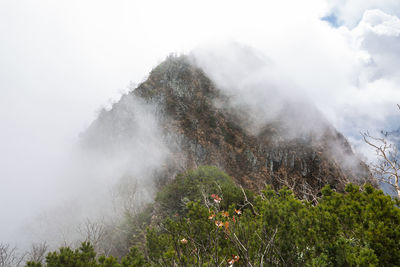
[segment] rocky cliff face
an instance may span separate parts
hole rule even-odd
[[[246,118],[246,110],[235,110],[229,103],[229,96],[223,94],[209,78],[188,57],[170,57],[151,72],[147,80],[115,104],[110,111],[103,112],[83,136],[86,144],[99,147],[109,143],[122,142],[134,134],[136,126],[132,119],[135,107],[128,104],[130,98],[151,107],[151,111],[156,115],[162,141],[169,151],[162,166],[156,169],[152,175],[162,184],[173,178],[176,172],[202,165],[216,165],[233,177],[237,183],[254,190],[264,189],[265,184],[271,184],[276,188],[285,185],[291,188],[301,197],[312,199],[323,185],[329,184],[338,190],[342,190],[347,182],[363,183],[371,178],[367,166],[355,157],[347,140],[324,120],[317,120],[309,125],[318,128],[318,134],[313,131],[303,131],[297,136],[287,136],[286,131],[292,114],[302,107],[291,106],[289,111],[264,125],[256,132],[252,131]],[[310,109],[314,113],[313,118],[320,116],[316,110]],[[123,110],[124,117],[120,115]]]

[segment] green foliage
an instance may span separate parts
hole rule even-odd
[[[96,266],[96,262],[95,258],[96,254],[92,246],[88,243],[84,242],[79,249],[73,251],[71,248],[67,247],[60,248],[59,252],[52,252],[48,254],[46,258],[46,262],[48,267],[64,266],[75,266],[79,267],[88,266]]]
[[[126,256],[122,258],[120,267],[142,267],[148,266],[148,265],[143,254],[141,253],[137,247],[133,247],[129,250],[131,251]]]
[[[188,202],[185,217],[177,219],[168,219],[158,227],[149,229],[147,235],[147,248],[152,264],[166,266],[219,265],[224,262],[228,263],[235,255],[239,259],[234,265],[253,266],[267,265],[302,266],[400,266],[400,214],[397,202],[369,185],[360,188],[349,183],[345,193],[336,193],[327,186],[322,190],[323,195],[317,205],[297,199],[291,191],[285,188],[277,192],[268,187],[251,203],[242,204],[238,206],[233,202],[227,203],[223,206],[218,203],[206,206],[198,202]],[[236,214],[239,206],[242,214]],[[228,209],[226,204],[232,204]]]
[[[377,190],[368,184],[361,189],[357,186],[350,184],[347,185],[345,194],[334,192],[328,188],[323,189],[323,196],[319,204],[315,208],[315,213],[320,216],[316,218],[320,234],[317,239],[319,246],[317,251],[324,251],[332,262],[340,265],[344,257],[348,263],[361,264],[367,257],[374,261],[379,261],[380,265],[390,266],[400,264],[400,210],[396,205],[396,201],[392,200],[390,196],[386,196],[381,190]]]
[[[130,251],[126,256],[122,258],[120,263],[113,256],[107,257],[103,255],[97,258],[93,246],[87,242],[83,242],[79,248],[80,249],[73,250],[68,247],[63,247],[59,249],[59,251],[50,252],[46,257],[46,264],[43,266],[50,267],[135,267],[148,266],[143,255],[137,248],[133,247]],[[26,267],[42,267],[42,264],[37,262],[27,262]]]
[[[126,233],[128,242],[131,245],[137,246],[141,249],[144,249],[144,245],[146,230],[151,221],[151,218],[154,211],[154,204],[149,204],[145,206],[141,212],[135,215],[130,214],[126,212],[124,220],[120,224],[119,228]]]
[[[133,247],[129,253],[119,261],[112,257],[96,256],[92,246],[86,242],[78,249],[62,248],[57,252],[48,253],[45,266],[85,266],[106,267],[157,266],[380,266],[400,266],[400,218],[399,201],[392,199],[368,184],[361,188],[355,185],[349,184],[344,193],[338,193],[327,187],[323,188],[318,204],[314,205],[310,202],[298,199],[286,187],[275,193],[269,186],[256,197],[236,186],[229,176],[216,168],[206,166],[180,175],[158,194],[155,205],[166,211],[162,220],[148,227],[143,234],[145,241],[140,248]],[[153,207],[145,212],[147,219],[137,221],[144,225],[156,208]],[[38,267],[43,265],[31,262],[27,266]]]
[[[191,201],[204,203],[205,200],[210,199],[210,194],[218,194],[224,198],[221,203],[221,207],[226,208],[232,203],[240,204],[243,200],[243,195],[240,189],[234,183],[231,177],[214,166],[203,166],[193,170],[191,170],[177,176],[175,180],[158,193],[156,199],[156,203],[161,206],[162,211],[171,216],[176,214],[181,215],[185,213],[187,209],[187,204]],[[249,196],[253,195],[251,192],[246,191]]]

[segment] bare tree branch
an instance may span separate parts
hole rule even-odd
[[[19,254],[16,247],[14,246],[13,248],[10,244],[4,243],[0,243],[0,267],[13,267],[22,266],[22,262],[24,261],[26,255],[24,254]]]
[[[41,242],[43,243],[35,243],[31,245],[31,249],[30,250],[27,254],[27,260],[30,261],[41,263],[43,264],[48,250],[48,244],[45,242]]]
[[[391,186],[396,193],[398,198],[400,198],[400,186],[399,182],[400,174],[400,166],[399,162],[400,156],[398,148],[396,144],[387,139],[387,134],[383,135],[386,137],[375,137],[370,135],[369,132],[361,133],[361,134],[365,143],[372,147],[374,149],[377,156],[377,160],[375,163],[371,163],[370,166],[371,170],[378,181],[382,182]],[[400,105],[397,104],[397,105],[400,110]]]

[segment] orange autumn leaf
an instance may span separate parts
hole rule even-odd
[[[220,228],[224,225],[222,221],[217,221],[215,222],[216,226]]]
[[[229,230],[229,223],[227,220],[224,224],[225,229],[228,230]]]
[[[223,217],[229,217],[229,213],[224,211],[221,212],[221,213]]]
[[[219,203],[221,202],[222,198],[221,198],[216,194],[212,194],[211,196],[214,200],[214,202]]]

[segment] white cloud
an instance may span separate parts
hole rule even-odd
[[[347,27],[352,28],[356,26],[362,18],[365,11],[373,9],[379,9],[386,13],[391,15],[400,16],[400,2],[397,0],[327,0],[328,6],[326,13],[334,14],[338,18],[339,22],[343,24]]]
[[[270,79],[285,79],[279,82],[312,100],[337,127],[348,135],[358,135],[358,131],[386,128],[398,112],[394,104],[400,102],[399,53],[399,26],[400,4],[399,0],[305,1],[288,0],[280,1],[210,1],[173,0],[169,1],[100,1],[2,0],[0,6],[0,126],[1,165],[0,170],[0,203],[10,203],[4,212],[3,223],[11,227],[39,209],[50,199],[63,195],[65,181],[56,175],[68,154],[68,149],[78,135],[93,119],[99,107],[107,103],[109,98],[118,99],[121,91],[125,90],[131,80],[138,84],[155,65],[171,52],[190,52],[193,48],[212,42],[233,40],[256,48],[270,60],[279,76]],[[333,12],[344,23],[342,28],[333,28],[319,18]],[[11,228],[2,226],[0,236],[5,236]]]
[[[355,32],[362,30],[372,32],[378,35],[387,36],[399,36],[400,32],[400,22],[399,18],[395,16],[389,15],[378,9],[373,10],[369,10],[365,11],[362,19],[358,25]]]
[[[381,78],[398,79],[400,63],[400,19],[395,16],[389,15],[380,10],[367,10],[364,14],[362,19],[358,25],[351,32],[352,35],[359,49],[365,51],[369,57],[365,64],[365,69],[369,74],[371,80]]]
[[[354,66],[357,72],[357,83],[348,85],[348,91],[344,92],[345,99],[343,102],[351,119],[346,118],[347,122],[342,121],[348,126],[350,122],[355,126],[364,130],[378,130],[399,127],[399,125],[393,125],[393,120],[388,118],[398,116],[397,112],[396,105],[400,100],[400,81],[399,77],[400,47],[400,21],[398,17],[387,14],[380,10],[374,9],[365,11],[359,24],[351,30],[344,27],[340,30],[343,34],[348,36],[349,43],[356,52],[359,62]]]

